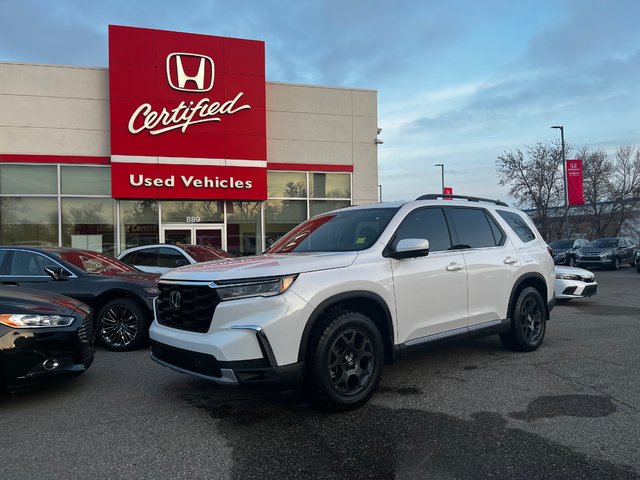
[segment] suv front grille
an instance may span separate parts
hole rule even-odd
[[[165,283],[158,283],[159,294],[156,305],[157,320],[159,324],[178,329],[201,333],[205,333],[209,330],[215,309],[220,301],[216,291],[207,285],[171,284]],[[173,294],[174,302],[170,301]]]

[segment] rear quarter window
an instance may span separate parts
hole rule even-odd
[[[516,234],[522,242],[526,243],[535,240],[536,236],[529,226],[524,218],[518,213],[501,210],[497,210],[497,213],[506,221],[509,226]]]

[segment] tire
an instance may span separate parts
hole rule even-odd
[[[500,339],[506,347],[512,350],[525,352],[535,350],[540,347],[543,341],[546,329],[546,313],[544,301],[539,292],[534,287],[525,287],[519,294],[512,308],[511,315],[511,329],[507,332],[500,335]]]
[[[620,261],[619,257],[614,257],[612,260],[611,264],[611,268],[614,270],[619,270],[620,266]]]
[[[576,262],[574,257],[572,256],[570,257],[568,257],[567,264],[569,266],[574,267],[576,266]]]
[[[307,381],[307,392],[312,403],[321,410],[336,411],[344,411],[356,408],[367,402],[376,390],[381,379],[384,361],[384,348],[382,338],[377,327],[371,319],[362,313],[350,311],[344,311],[333,315],[323,329],[312,341],[308,362]]]
[[[96,320],[96,337],[107,349],[114,351],[128,351],[133,350],[139,347],[146,341],[148,334],[148,323],[142,310],[137,303],[130,299],[126,298],[118,298],[107,303],[100,311]]]

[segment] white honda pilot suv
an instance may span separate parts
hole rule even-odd
[[[522,212],[497,201],[461,196],[446,200],[437,195],[425,195],[414,201],[349,207],[316,216],[297,226],[262,255],[196,264],[169,271],[161,277],[150,334],[153,359],[164,366],[224,384],[286,387],[303,381],[313,402],[327,409],[344,410],[360,406],[370,398],[380,382],[383,367],[414,348],[446,340],[498,334],[506,347],[519,351],[533,351],[542,344],[549,314],[554,305],[554,263],[545,243],[529,218]]]

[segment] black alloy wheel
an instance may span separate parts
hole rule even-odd
[[[318,333],[312,346],[308,366],[307,386],[313,403],[322,409],[336,411],[343,411],[361,406],[372,396],[380,381],[384,360],[384,347],[380,333],[376,325],[370,318],[359,312],[346,311],[337,313],[329,318],[322,331]]]
[[[574,257],[573,256],[569,256],[567,261],[567,265],[573,267],[577,266],[576,265],[576,262]]]
[[[501,340],[506,347],[518,351],[531,351],[535,350],[542,344],[546,329],[546,312],[543,299],[539,292],[534,287],[526,287],[519,294],[511,312],[511,329],[507,332],[500,335]]]
[[[612,261],[612,262],[611,266],[613,270],[619,270],[620,266],[620,261],[619,257],[615,256]]]
[[[126,298],[121,298],[109,302],[103,307],[98,316],[96,324],[96,333],[102,344],[111,350],[118,351],[126,351],[135,349],[143,342],[147,335],[146,321],[140,308],[134,301]]]

